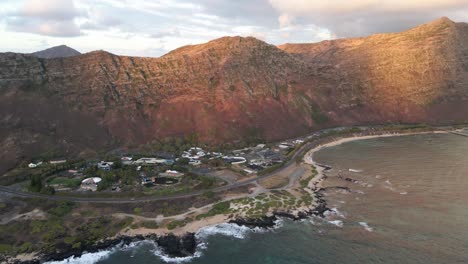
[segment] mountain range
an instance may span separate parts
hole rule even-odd
[[[117,146],[142,144],[170,137],[195,136],[201,141],[214,144],[239,140],[278,140],[304,134],[316,129],[335,126],[404,123],[450,124],[468,121],[468,24],[454,22],[445,17],[400,33],[380,34],[359,38],[332,40],[309,44],[287,44],[275,46],[251,37],[224,37],[204,44],[181,47],[159,58],[118,56],[104,51],[97,51],[69,57],[53,51],[50,56],[9,53],[0,53],[0,144],[0,173],[21,161],[47,151],[79,154]]]

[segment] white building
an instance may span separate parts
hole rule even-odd
[[[86,190],[96,191],[98,183],[102,181],[102,179],[98,177],[93,177],[91,178],[87,178],[82,181],[81,185],[81,189]]]
[[[115,163],[111,162],[108,162],[102,161],[98,163],[97,166],[100,169],[109,171],[107,170],[111,170],[112,165]]]
[[[35,163],[32,163],[28,164],[28,167],[31,168],[35,168],[43,164],[43,162],[39,162]]]
[[[171,160],[156,158],[140,158],[133,163],[136,164],[145,164],[149,165],[164,164],[171,164],[174,162]]]
[[[54,161],[49,161],[49,163],[53,165],[62,164],[67,162],[67,160],[52,160]]]

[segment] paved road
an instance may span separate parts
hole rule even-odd
[[[86,202],[99,203],[133,203],[153,201],[161,201],[190,198],[195,197],[203,194],[207,191],[220,192],[248,185],[256,181],[272,177],[293,165],[296,157],[303,154],[311,148],[315,143],[307,143],[294,153],[292,157],[282,167],[277,170],[267,174],[243,181],[211,189],[197,191],[192,193],[175,195],[161,196],[154,196],[130,198],[126,197],[118,198],[106,198],[84,197],[69,196],[49,195],[19,191],[5,186],[0,186],[0,192],[7,193],[17,197],[32,198],[41,198],[50,200],[61,201]]]

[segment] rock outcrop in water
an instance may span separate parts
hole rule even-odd
[[[260,138],[271,140],[295,136],[311,130],[329,126],[384,123],[443,123],[468,122],[468,25],[444,18],[401,33],[375,35],[363,38],[334,40],[311,44],[288,44],[276,47],[251,37],[225,37],[204,44],[182,47],[159,58],[145,58],[118,56],[102,51],[98,51],[66,58],[44,59],[22,54],[6,53],[0,54],[0,142],[3,146],[0,155],[0,172],[4,171],[20,160],[51,149],[61,154],[125,144],[140,144],[167,137],[193,136],[202,141],[211,143]]]
[[[165,254],[171,257],[184,257],[191,256],[194,254],[197,247],[197,242],[194,233],[188,233],[180,237],[170,234],[166,236],[160,237],[156,240],[159,247],[161,247]]]

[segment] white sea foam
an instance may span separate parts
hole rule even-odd
[[[389,185],[393,185],[392,184],[389,180],[386,180],[385,183]]]
[[[336,208],[331,208],[331,209],[325,212],[324,211],[324,216],[328,218],[333,217],[346,218],[345,214],[341,212]]]
[[[198,258],[202,256],[202,250],[206,248],[202,242],[198,247],[196,252],[195,252],[193,256],[181,257],[170,257],[165,254],[164,253],[159,247],[157,247],[151,252],[157,256],[167,263],[181,263],[188,262],[194,259],[194,258]]]
[[[408,192],[400,192],[400,195],[404,195],[408,194]]]
[[[366,222],[359,222],[359,223],[366,231],[373,232],[373,228],[369,226]]]
[[[91,264],[96,263],[103,260],[107,258],[115,252],[119,250],[122,251],[130,251],[144,244],[153,244],[156,248],[156,244],[154,241],[144,240],[142,241],[131,242],[129,245],[124,245],[121,243],[109,249],[96,252],[92,253],[84,253],[79,257],[73,256],[64,260],[60,261],[56,261],[46,262],[46,264]]]
[[[283,227],[284,223],[284,220],[282,218],[278,218],[274,223],[275,223],[274,229],[278,229],[282,227]],[[304,218],[303,220],[305,220]]]
[[[75,257],[73,256],[64,260],[60,261],[56,261],[46,262],[46,264],[92,264],[105,259],[109,257],[115,250],[115,247],[114,249],[106,250],[101,251],[93,253],[85,253],[83,254],[79,257]]]
[[[311,216],[309,219],[309,221],[312,225],[317,226],[321,226],[324,221],[324,219],[320,217],[316,216]]]
[[[261,232],[262,230],[263,229],[257,228],[252,229],[244,226],[240,226],[236,224],[223,223],[217,225],[204,227],[199,230],[196,234],[196,237],[200,239],[205,239],[210,236],[219,234],[222,235],[229,236],[240,239],[244,239],[250,231],[251,232]]]
[[[352,169],[350,167],[349,172],[358,173],[362,172],[364,170]]]
[[[339,220],[335,220],[331,221],[329,221],[327,222],[338,227],[343,227],[343,221]]]

